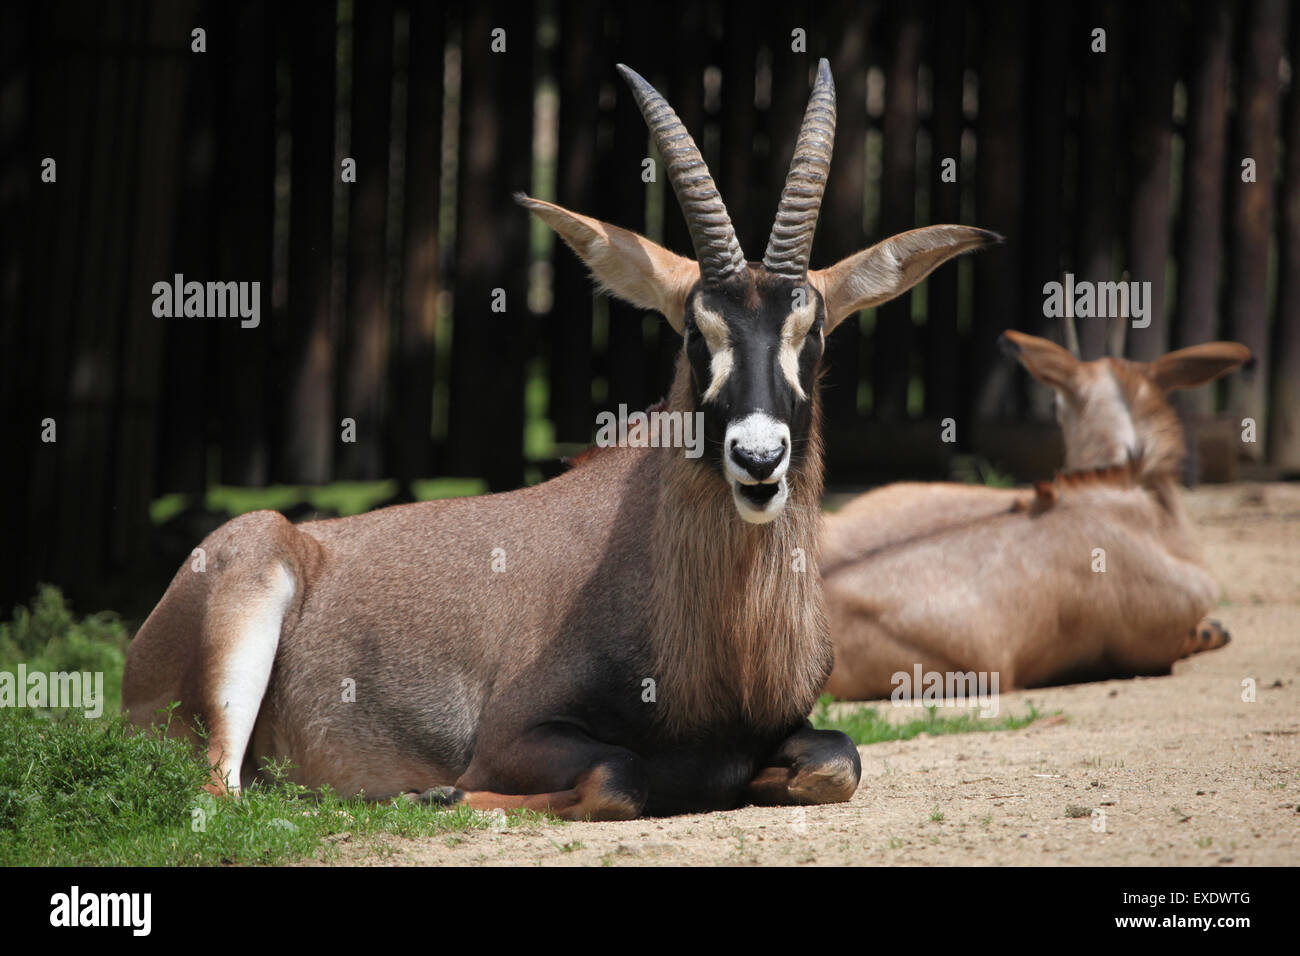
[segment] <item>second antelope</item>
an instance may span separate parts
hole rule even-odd
[[[933,226],[898,235],[826,269],[809,271],[808,259],[831,154],[836,106],[829,68],[822,60],[762,263],[747,262],[715,185],[693,141],[667,103],[637,74],[620,66],[658,146],[692,238],[697,261],[680,257],[640,236],[545,202],[520,198],[585,261],[602,287],[639,307],[659,311],[683,340],[667,402],[669,413],[702,413],[709,452],[697,460],[665,447],[600,449],[551,482],[505,494],[399,506],[352,518],[293,525],[274,512],[237,517],[205,539],[207,571],[183,567],[132,643],[122,693],[132,721],[146,725],[170,702],[179,701],[177,733],[204,724],[218,789],[240,787],[265,759],[289,759],[299,783],[378,798],[413,792],[432,802],[551,811],[566,818],[616,818],[732,807],[740,803],[822,803],[849,800],[861,775],[857,749],[844,734],[813,730],[806,720],[833,663],[816,557],[822,472],[817,378],[825,337],[846,316],[901,294],[945,260],[997,238],[973,227]],[[354,681],[354,700],[339,692]]]
[[[826,690],[843,699],[887,698],[918,665],[925,673],[998,674],[999,690],[1109,677],[1164,674],[1179,657],[1226,643],[1226,633],[1204,616],[1216,605],[1217,585],[1201,560],[1177,487],[1178,468],[1185,451],[1180,423],[1165,396],[1168,391],[1206,383],[1249,360],[1249,350],[1236,343],[1216,342],[1182,349],[1145,364],[1110,357],[1086,362],[1048,340],[1008,330],[1002,343],[1035,378],[1053,388],[1066,451],[1065,472],[1027,492],[943,483],[891,485],[856,498],[827,520],[821,560],[837,660]]]

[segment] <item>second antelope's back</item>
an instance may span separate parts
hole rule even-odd
[[[703,423],[706,454],[692,458],[682,447],[605,447],[553,481],[505,494],[400,506],[350,518],[293,526],[277,513],[259,512],[234,519],[205,540],[206,570],[183,567],[136,637],[128,657],[123,696],[133,721],[144,724],[172,700],[181,702],[174,730],[206,725],[216,789],[237,789],[267,759],[289,760],[299,783],[373,797],[412,793],[432,802],[549,810],[567,817],[611,818],[762,803],[820,803],[849,799],[861,772],[857,750],[843,734],[813,731],[805,720],[831,667],[831,653],[816,559],[821,473],[817,377],[826,335],[848,315],[903,293],[946,259],[992,241],[992,233],[957,225],[904,232],[824,270],[809,269],[809,253],[832,150],[836,102],[828,65],[821,61],[763,261],[747,261],[701,154],[670,106],[638,74],[619,67],[658,147],[695,247],[693,261],[623,229],[526,196],[519,201],[561,236],[611,294],[662,314],[683,340],[665,411]]]
[[[1180,350],[1146,364],[1109,357],[1085,363],[1049,340],[1007,331],[1002,344],[1035,378],[1053,388],[1066,450],[1065,470],[1058,478],[1021,491],[939,483],[891,485],[859,497],[827,519],[822,567],[837,659],[827,690],[839,697],[861,699],[891,696],[898,686],[897,674],[921,672],[997,674],[1001,690],[1087,678],[1165,673],[1180,656],[1223,642],[1224,633],[1204,617],[1214,606],[1218,588],[1206,570],[1178,493],[1176,475],[1185,450],[1181,427],[1166,392],[1201,385],[1247,361],[1250,352],[1236,343],[1212,343]]]

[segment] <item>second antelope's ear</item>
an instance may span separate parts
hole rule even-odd
[[[1018,360],[1033,377],[1048,385],[1069,393],[1073,387],[1073,377],[1076,369],[1080,363],[1070,351],[1046,339],[1012,330],[1005,330],[999,340],[999,345],[1005,353]]]
[[[935,225],[901,233],[842,260],[829,268],[809,271],[808,280],[821,294],[825,302],[827,332],[848,316],[899,296],[920,282],[938,266],[959,254],[1003,241],[1000,235],[983,229],[957,225]]]
[[[640,308],[659,311],[679,334],[683,331],[685,298],[700,277],[698,263],[670,252],[643,236],[570,211],[556,205],[518,193],[514,196],[518,203],[531,211],[559,235],[587,265],[602,289]]]
[[[1209,382],[1223,374],[1239,367],[1251,359],[1251,351],[1242,344],[1230,342],[1212,342],[1181,349],[1169,353],[1149,363],[1146,369],[1147,376],[1165,391],[1195,387]]]

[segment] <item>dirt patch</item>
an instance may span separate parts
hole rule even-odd
[[[1188,508],[1201,530],[1207,560],[1221,581],[1223,601],[1216,614],[1234,637],[1228,647],[1179,663],[1170,677],[1114,681],[1002,695],[1002,713],[1023,713],[1029,700],[1044,712],[1063,712],[1021,731],[920,738],[862,748],[863,782],[850,804],[802,809],[745,808],[736,811],[621,823],[568,823],[422,839],[389,839],[382,848],[341,843],[338,862],[347,865],[621,865],[960,864],[1243,865],[1300,864],[1300,485],[1236,484],[1187,492]],[[1254,680],[1256,701],[1243,702],[1243,681]]]

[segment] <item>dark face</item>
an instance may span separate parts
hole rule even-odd
[[[718,287],[697,287],[687,299],[684,314],[685,349],[690,363],[695,406],[703,412],[709,459],[730,484],[738,512],[745,521],[762,525],[779,517],[788,499],[787,470],[801,459],[809,437],[815,380],[824,345],[824,306],[820,295],[809,284],[772,277],[761,269],[752,269],[743,280]]]

